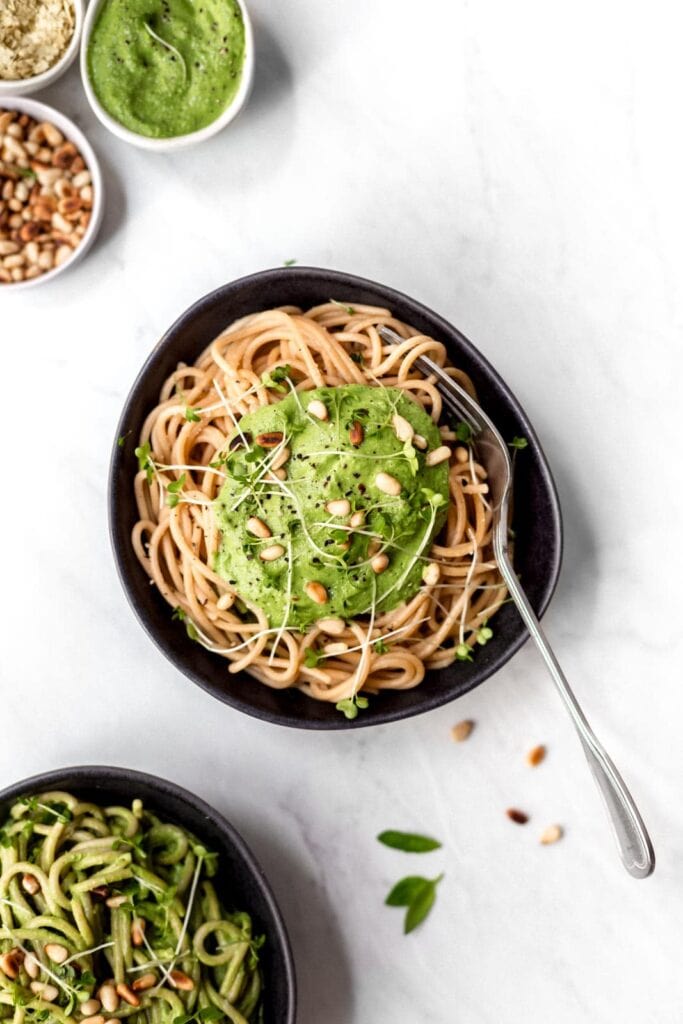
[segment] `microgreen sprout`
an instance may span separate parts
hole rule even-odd
[[[354,720],[357,716],[359,710],[367,708],[369,703],[367,698],[361,694],[354,694],[353,696],[339,701],[336,705],[336,709],[344,714],[347,720]]]
[[[147,21],[143,21],[143,25],[150,37],[159,43],[171,53],[172,59],[177,59],[181,64],[183,79],[184,83],[187,76],[187,66],[184,58],[182,54],[177,48],[157,34]]]
[[[347,314],[352,316],[355,315],[356,311],[352,306],[343,303],[339,301],[334,299],[328,300],[333,304],[344,310]]]
[[[493,630],[484,622],[480,628],[476,632],[476,640],[478,644],[484,646],[493,636]]]
[[[180,493],[186,482],[186,474],[183,472],[179,478],[167,485],[167,489],[168,493],[166,499],[167,506],[174,509],[178,504],[180,500]]]
[[[291,379],[292,367],[288,364],[275,367],[271,370],[264,372],[261,377],[261,382],[265,387],[278,392],[285,393],[287,389],[283,382]]]
[[[283,266],[288,267],[290,267],[294,265],[298,262],[296,258],[288,258],[290,259],[285,259],[283,262]]]
[[[524,437],[514,436],[512,441],[508,443],[508,446],[515,450],[523,450],[528,447],[528,440]]]
[[[186,407],[184,413],[185,419],[189,422],[200,422],[201,418],[198,412],[194,409],[190,407]]]
[[[325,661],[325,655],[322,650],[309,645],[304,652],[304,664],[310,668],[314,668]]]
[[[472,432],[469,424],[464,421],[458,421],[454,427],[454,432],[458,441],[467,444],[471,442],[472,438]]]
[[[473,648],[465,642],[461,642],[455,646],[454,652],[456,660],[473,662],[472,654]]]
[[[142,445],[135,448],[135,456],[137,457],[139,470],[145,471],[148,484],[152,483],[154,477],[155,467],[153,459],[151,455],[151,445],[147,442]]]

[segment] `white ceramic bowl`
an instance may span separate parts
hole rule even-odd
[[[101,6],[105,0],[91,0],[85,18],[81,41],[80,64],[82,81],[87,98],[95,114],[104,126],[121,139],[137,147],[151,151],[166,152],[198,144],[215,135],[235,119],[246,103],[252,87],[254,75],[254,54],[253,31],[248,11],[243,0],[236,0],[242,15],[245,33],[245,54],[239,88],[232,101],[218,118],[210,124],[192,133],[166,138],[152,138],[130,130],[115,119],[102,107],[90,82],[87,65],[87,52],[91,35]]]
[[[0,296],[12,292],[46,283],[71,268],[83,258],[94,242],[102,220],[104,208],[104,188],[102,174],[98,160],[88,140],[74,122],[57,110],[45,104],[29,98],[13,96],[0,98],[0,108],[19,111],[39,120],[53,123],[69,141],[73,142],[85,161],[92,178],[93,196],[93,204],[90,222],[79,245],[74,251],[73,256],[60,266],[29,280],[11,283],[0,283]]]
[[[40,74],[25,79],[9,80],[0,80],[0,104],[6,95],[17,96],[24,96],[52,85],[72,64],[77,54],[80,42],[84,19],[84,0],[72,0],[74,8],[75,22],[73,35],[65,52],[55,65]]]

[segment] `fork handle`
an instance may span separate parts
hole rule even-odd
[[[540,653],[573,721],[580,738],[584,752],[609,816],[624,866],[633,877],[644,878],[651,874],[655,866],[655,855],[649,835],[636,805],[615,765],[593,732],[567,680],[523,589],[520,585],[508,555],[505,536],[507,517],[504,517],[494,533],[494,550],[498,564],[512,598]]]

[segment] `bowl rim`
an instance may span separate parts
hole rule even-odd
[[[74,31],[66,49],[60,58],[53,66],[38,74],[22,79],[0,79],[0,104],[5,95],[11,96],[28,95],[55,83],[69,68],[74,61],[79,50],[85,14],[85,0],[72,0],[74,7]]]
[[[104,180],[99,160],[90,142],[84,132],[70,117],[59,110],[29,96],[13,95],[0,97],[0,108],[22,112],[43,121],[50,121],[71,141],[76,145],[84,159],[91,174],[93,189],[93,204],[90,221],[80,243],[70,258],[60,266],[29,280],[0,284],[0,293],[15,292],[47,283],[54,280],[60,274],[70,269],[83,259],[93,244],[102,222],[104,211]]]
[[[255,65],[253,26],[245,0],[235,0],[241,11],[245,33],[245,51],[239,87],[233,99],[216,119],[209,124],[193,132],[171,137],[159,138],[148,137],[125,127],[104,108],[97,97],[90,80],[87,63],[88,46],[100,8],[108,0],[91,0],[85,15],[80,43],[79,65],[82,83],[89,105],[100,122],[115,136],[139,148],[151,151],[166,152],[199,144],[218,133],[237,117],[247,103],[253,84]]]
[[[562,560],[564,542],[562,516],[557,490],[549,464],[535,430],[514,394],[489,361],[456,327],[424,304],[389,286],[343,271],[297,265],[293,267],[277,267],[252,273],[220,286],[198,299],[176,318],[149,352],[130,389],[117,424],[108,475],[108,529],[117,573],[130,607],[146,634],[176,670],[219,701],[260,720],[283,726],[319,731],[367,728],[404,720],[449,704],[496,674],[530,638],[525,628],[510,640],[483,674],[467,680],[458,694],[440,693],[432,694],[422,707],[405,709],[389,702],[373,717],[360,715],[350,723],[343,715],[324,720],[307,719],[289,712],[274,712],[255,707],[204,677],[200,671],[178,663],[159,635],[145,605],[138,601],[119,543],[117,519],[119,496],[122,492],[117,472],[121,450],[116,440],[127,433],[127,422],[138,402],[137,393],[143,386],[150,371],[154,373],[156,360],[166,347],[172,345],[178,331],[204,307],[223,297],[227,298],[244,287],[264,283],[275,275],[280,278],[304,275],[308,283],[320,282],[322,295],[332,287],[377,290],[389,308],[406,303],[420,316],[426,318],[448,339],[455,336],[458,345],[482,367],[485,375],[496,384],[507,405],[524,425],[524,429],[538,456],[538,472],[547,492],[555,550],[540,599],[535,610],[540,620],[548,607],[557,587]]]
[[[0,808],[20,796],[40,790],[63,788],[64,782],[68,779],[73,790],[87,790],[100,780],[105,787],[108,779],[134,784],[138,782],[160,792],[197,811],[212,823],[238,855],[260,892],[272,921],[282,953],[282,968],[287,996],[286,1017],[277,1024],[296,1024],[297,988],[293,954],[285,922],[265,873],[248,845],[232,823],[212,806],[189,790],[170,780],[136,769],[105,765],[75,765],[38,773],[13,783],[0,790]]]

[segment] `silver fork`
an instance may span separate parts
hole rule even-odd
[[[487,470],[493,506],[493,544],[495,557],[511,597],[540,652],[558,691],[574,723],[586,757],[608,813],[624,866],[633,877],[644,878],[651,874],[655,866],[654,850],[646,828],[634,801],[614,764],[593,732],[573,692],[515,573],[508,551],[509,500],[512,488],[512,465],[507,445],[488,416],[472,398],[431,359],[421,356],[414,363],[425,375],[434,377],[444,402],[470,428]],[[388,328],[380,326],[378,330],[382,338],[390,344],[400,344],[404,339]]]

